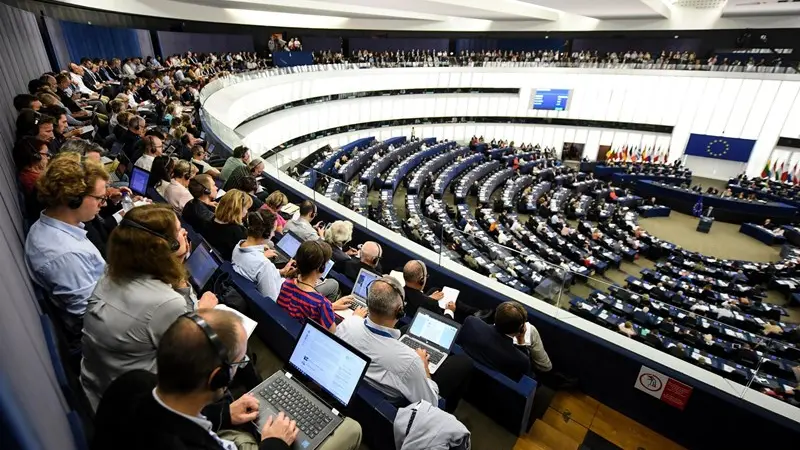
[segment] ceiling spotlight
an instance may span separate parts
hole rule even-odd
[[[545,39],[549,39],[549,35],[547,35],[546,34]]]
[[[679,38],[679,35],[674,35],[674,38],[677,39]]]

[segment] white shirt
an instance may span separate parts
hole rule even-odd
[[[135,163],[134,165],[149,172],[151,171],[153,162],[155,157],[151,155],[143,154]]]
[[[264,245],[244,247],[240,245],[245,241],[241,241],[235,247],[232,254],[231,262],[235,271],[255,284],[262,295],[276,301],[280,292],[284,279],[274,264],[265,257],[264,253],[265,249]]]
[[[426,400],[433,405],[438,405],[439,388],[435,381],[427,377],[421,358],[413,349],[398,341],[400,334],[399,330],[378,325],[368,319],[363,319],[357,316],[350,316],[336,327],[336,335],[368,356],[372,360],[366,372],[366,378],[370,384],[391,397],[403,397],[412,403],[422,400]]]
[[[87,88],[83,82],[82,77],[75,73],[70,72],[70,76],[72,80],[73,84],[77,85],[77,90],[82,93],[87,94],[93,94],[94,92]]]
[[[204,429],[221,445],[224,450],[237,450],[236,445],[232,442],[221,438],[212,431],[212,423],[206,419],[206,417],[201,415],[197,416],[190,416],[188,415],[173,409],[164,403],[159,397],[157,393],[157,388],[154,388],[152,392],[153,397],[158,404],[165,409],[186,419],[196,424]]]

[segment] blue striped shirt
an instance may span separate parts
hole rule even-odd
[[[278,305],[287,311],[290,316],[303,322],[307,319],[313,320],[319,323],[328,330],[335,322],[335,316],[331,302],[324,296],[317,292],[307,292],[300,289],[297,285],[294,280],[285,280],[282,285],[277,301]]]

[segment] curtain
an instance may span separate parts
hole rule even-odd
[[[51,69],[36,16],[32,13],[0,3],[0,61],[4,61],[0,85],[0,137],[3,151],[0,155],[0,255],[0,289],[3,293],[3,305],[0,317],[0,389],[4,391],[0,404],[0,447],[32,449],[39,448],[73,450],[75,445],[67,416],[67,404],[58,385],[41,327],[39,307],[24,262],[24,233],[14,166],[11,160],[16,114],[12,101],[14,95],[27,92],[28,81]],[[19,447],[5,445],[9,435],[17,436]],[[12,416],[19,418],[16,425],[1,418]],[[14,426],[21,434],[11,431]],[[26,436],[31,439],[18,439]]]
[[[162,56],[166,58],[175,54],[182,54],[188,51],[196,53],[223,52],[255,52],[253,36],[248,34],[244,35],[234,34],[212,34],[180,32],[158,31],[158,38]]]
[[[142,56],[142,51],[136,29],[112,28],[65,21],[61,21],[61,26],[65,43],[72,62],[78,62],[82,57],[110,59],[116,57],[121,58]]]

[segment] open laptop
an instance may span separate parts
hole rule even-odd
[[[290,232],[285,232],[283,236],[277,243],[275,246],[275,250],[287,261],[292,258],[293,258],[303,241],[295,235]]]
[[[299,432],[291,448],[295,450],[315,450],[342,423],[343,419],[337,408],[344,408],[348,406],[371,361],[368,357],[326,330],[312,320],[307,320],[303,327],[285,369],[275,373],[251,391],[259,402],[259,416],[254,422],[260,431],[269,416],[275,416],[282,411],[296,421]]]
[[[129,186],[132,192],[138,195],[146,196],[147,184],[151,173],[139,167],[134,166],[130,177]]]
[[[211,251],[205,242],[200,242],[192,252],[186,262],[187,270],[190,276],[190,282],[198,295],[204,290],[213,275],[220,266],[220,262]]]
[[[400,341],[413,349],[425,349],[429,355],[429,370],[433,374],[447,357],[455,341],[460,328],[459,324],[443,316],[422,308],[419,308],[406,334],[401,337]]]
[[[356,278],[351,295],[353,296],[353,301],[350,306],[350,309],[354,310],[359,307],[367,307],[368,290],[370,285],[377,279],[381,277],[381,276],[372,272],[362,268],[359,272]]]

